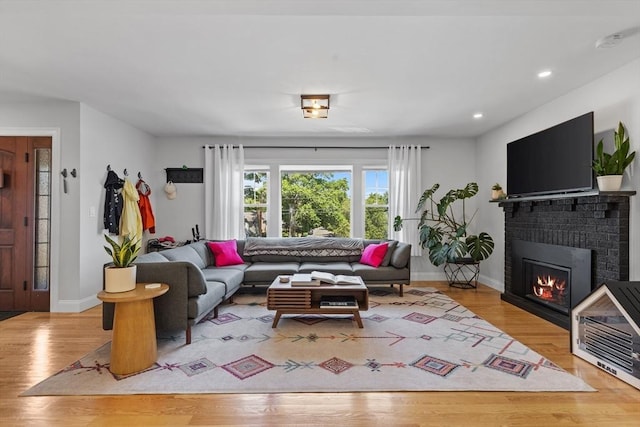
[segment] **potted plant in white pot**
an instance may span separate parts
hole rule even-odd
[[[495,183],[492,187],[492,191],[491,196],[492,200],[497,200],[502,199],[506,197],[504,193],[503,189],[499,183]]]
[[[635,157],[635,151],[630,153],[630,143],[629,139],[625,134],[625,130],[622,122],[619,122],[618,130],[614,132],[614,142],[615,150],[612,154],[604,152],[604,146],[602,138],[598,143],[596,150],[596,157],[593,162],[592,168],[596,174],[599,191],[619,191],[621,186],[623,174],[626,168],[631,164]]]
[[[128,236],[123,237],[121,243],[119,243],[105,234],[105,239],[109,244],[109,246],[104,246],[105,250],[112,258],[113,265],[106,266],[104,271],[105,277],[105,291],[112,293],[129,291],[135,289],[136,283],[136,267],[133,263],[137,257],[141,247],[140,241],[134,241]]]

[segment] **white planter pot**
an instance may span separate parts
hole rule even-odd
[[[492,200],[496,200],[500,199],[503,195],[503,190],[492,190],[491,195]]]
[[[136,285],[136,266],[135,265],[124,268],[110,267],[106,267],[104,272],[105,274],[105,292],[111,293],[126,292],[135,289]]]
[[[605,176],[598,176],[597,179],[598,187],[600,191],[620,191],[623,175],[607,175]]]

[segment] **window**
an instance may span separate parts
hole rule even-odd
[[[34,238],[35,242],[34,263],[34,290],[41,291],[48,291],[50,286],[50,226],[51,220],[50,216],[51,208],[51,148],[35,148],[36,183],[35,214],[37,224]]]
[[[388,171],[385,169],[365,169],[363,172],[364,192],[363,190],[364,200],[365,239],[384,239],[388,238],[388,216],[389,212],[388,199],[389,190]]]
[[[245,235],[249,237],[267,237],[267,231],[268,195],[269,175],[268,171],[257,168],[252,169],[245,169],[244,174],[244,221]]]
[[[281,205],[282,237],[298,237],[311,235],[321,237],[351,237],[351,170],[335,170],[316,167],[303,170],[281,170]]]

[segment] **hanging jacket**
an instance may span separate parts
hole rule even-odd
[[[142,220],[143,231],[148,230],[151,234],[155,234],[155,220],[151,204],[149,198],[151,191],[150,187],[141,179],[139,179],[136,185],[136,188],[138,192],[139,198],[138,204]]]
[[[139,207],[138,206],[139,195],[133,184],[129,180],[125,178],[122,192],[124,201],[122,215],[120,219],[120,236],[129,236],[133,241],[141,242],[143,230],[142,229],[142,221]]]
[[[104,228],[108,230],[110,234],[119,234],[119,228],[121,215],[123,207],[123,198],[120,190],[122,189],[124,182],[114,171],[109,170],[107,176],[104,186],[106,191],[104,209]]]

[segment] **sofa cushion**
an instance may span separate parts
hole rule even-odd
[[[164,256],[163,256],[161,252],[151,252],[144,254],[137,257],[134,263],[136,264],[140,263],[161,262],[168,262],[169,260]]]
[[[195,250],[202,259],[206,266],[210,266],[214,265],[214,260],[213,255],[207,246],[207,241],[201,240],[192,243],[188,245]]]
[[[394,251],[397,246],[398,242],[397,240],[391,240],[387,241],[388,245],[388,249],[380,266],[389,266],[391,259],[392,256]]]
[[[406,268],[410,260],[411,254],[411,245],[406,243],[398,242],[397,246],[393,252],[390,262],[390,265],[397,268]]]
[[[225,286],[225,295],[229,294],[230,290],[237,289],[242,284],[244,275],[243,271],[239,269],[210,267],[202,270],[204,277],[207,282],[213,282],[211,281],[222,282]]]
[[[396,284],[400,282],[403,283],[409,283],[409,279],[410,273],[408,269],[398,269],[391,266],[383,267],[373,267],[368,265],[357,263],[352,263],[353,274],[356,275],[361,276],[365,284],[370,283],[381,283]]]
[[[318,263],[314,262],[304,262],[300,265],[299,272],[307,274],[315,271],[319,271],[328,272],[334,274],[339,274],[352,275],[353,271],[350,263],[344,262]]]
[[[376,244],[371,244],[365,247],[359,263],[377,267],[381,265],[385,256],[388,251],[389,244],[386,242]]]
[[[290,262],[282,263],[269,263],[255,262],[244,271],[244,282],[249,284],[254,283],[261,283],[270,282],[280,275],[291,275],[298,272],[299,268],[299,264]]]
[[[206,263],[198,253],[191,245],[187,245],[163,251],[162,255],[171,261],[185,261],[190,262],[202,269],[206,267]]]
[[[195,319],[200,318],[224,300],[225,296],[225,287],[224,283],[212,281],[206,283],[206,293],[196,298],[189,298],[187,303],[188,305],[188,319]]]
[[[213,254],[214,258],[215,266],[219,267],[233,265],[243,264],[244,260],[240,256],[237,251],[237,240],[226,240],[228,241],[211,242],[207,242],[207,245]]]

